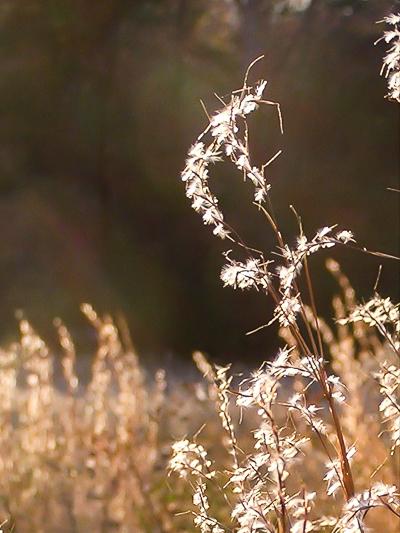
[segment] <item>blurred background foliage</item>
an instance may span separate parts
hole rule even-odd
[[[270,168],[273,204],[287,234],[295,236],[296,224],[288,205],[294,203],[308,233],[333,222],[354,230],[359,242],[371,248],[398,254],[399,224],[398,196],[386,187],[398,187],[399,165],[398,107],[384,100],[385,81],[378,76],[385,44],[372,45],[384,29],[375,23],[390,12],[395,2],[386,0],[62,0],[2,0],[0,7],[0,108],[0,222],[2,226],[0,274],[0,336],[6,341],[15,334],[14,311],[21,307],[43,335],[50,335],[52,317],[61,316],[84,341],[86,328],[78,310],[80,301],[90,301],[97,309],[125,313],[138,347],[147,354],[187,354],[199,347],[217,358],[260,359],[273,352],[272,333],[266,330],[246,338],[245,332],[270,319],[271,303],[255,293],[238,294],[223,288],[217,276],[222,265],[221,246],[188,206],[179,177],[187,149],[206,122],[199,100],[203,99],[211,110],[218,104],[212,93],[224,94],[239,86],[247,64],[262,52],[267,58],[255,68],[253,76],[269,79],[268,98],[282,103],[286,134],[281,138],[274,109],[267,109],[253,119],[252,145],[255,158],[269,158],[281,147],[285,153]],[[256,245],[271,248],[273,239],[262,218],[250,208],[251,190],[228,168],[216,168],[215,184],[231,222]],[[344,250],[337,255],[363,298],[371,295],[379,260]],[[398,297],[399,284],[397,264],[385,262],[380,287],[383,294]],[[330,315],[327,303],[334,287],[328,275],[314,276],[321,308]]]

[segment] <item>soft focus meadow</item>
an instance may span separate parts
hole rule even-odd
[[[216,110],[203,106],[206,126],[189,148],[180,178],[189,204],[223,246],[224,264],[219,275],[226,291],[253,291],[273,302],[274,311],[264,324],[254,324],[253,334],[266,327],[277,326],[279,348],[275,356],[254,370],[214,364],[201,352],[193,352],[193,367],[197,369],[197,378],[187,383],[162,369],[151,372],[136,351],[125,317],[99,313],[89,302],[80,307],[97,340],[88,375],[80,375],[78,362],[80,355],[69,329],[59,317],[53,320],[59,346],[47,344],[21,310],[18,314],[19,339],[0,349],[0,520],[2,531],[41,532],[94,532],[309,533],[397,532],[400,526],[400,304],[380,294],[380,276],[386,264],[400,261],[387,251],[371,250],[358,241],[350,228],[321,223],[320,230],[305,232],[306,213],[298,213],[288,197],[284,199],[294,218],[296,235],[282,229],[274,210],[273,177],[282,150],[270,153],[262,163],[252,155],[252,117],[273,108],[273,122],[265,125],[285,135],[285,114],[279,103],[269,99],[267,81],[254,79],[252,72],[264,62],[261,55],[250,64],[240,85],[226,95],[216,95]],[[230,165],[232,179],[242,180],[244,190],[252,190],[252,197],[244,196],[259,217],[262,230],[272,233],[276,246],[261,250],[232,226],[217,185],[216,175],[220,164]],[[394,12],[382,22],[383,39],[388,47],[381,72],[387,81],[387,103],[396,114],[400,100],[400,15]],[[380,264],[369,299],[361,301],[334,254],[339,247],[358,255],[359,262],[372,255]],[[335,289],[328,317],[319,316],[315,280],[323,276],[332,279]],[[297,9],[305,9],[307,2],[292,2]],[[322,256],[319,269],[315,268],[314,255]]]
[[[399,443],[399,308],[377,296],[366,305],[358,306],[352,285],[332,258],[325,265],[339,287],[332,304],[337,325],[333,330],[319,317],[318,327],[326,360],[330,361],[326,382],[333,405],[333,412],[312,368],[323,363],[301,355],[301,349],[289,325],[279,329],[283,348],[276,359],[245,378],[236,375],[232,382],[228,368],[213,367],[199,351],[192,355],[199,372],[199,380],[190,384],[168,383],[164,370],[157,371],[154,376],[146,375],[123,322],[118,328],[110,316],[99,317],[90,305],[84,303],[82,311],[96,332],[99,345],[93,357],[89,383],[81,384],[76,373],[76,355],[73,340],[61,320],[55,320],[62,353],[54,356],[26,319],[20,318],[20,340],[1,353],[1,509],[4,531],[135,531],[142,532],[194,531],[193,518],[200,531],[368,531],[363,520],[367,510],[366,525],[376,531],[398,531],[398,513]],[[350,488],[346,489],[337,431],[331,412],[337,413],[351,472]],[[54,387],[54,372],[62,368],[64,388]],[[312,310],[303,307],[310,329],[316,331]],[[167,468],[174,473],[167,477]]]

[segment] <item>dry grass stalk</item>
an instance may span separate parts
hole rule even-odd
[[[393,358],[399,355],[400,318],[399,307],[377,296],[365,304],[357,305],[353,289],[334,261],[327,263],[343,291],[343,296],[334,300],[338,326],[337,336],[318,315],[309,263],[310,257],[321,250],[339,245],[355,246],[354,235],[348,230],[337,230],[335,226],[321,228],[310,240],[304,233],[301,220],[295,212],[299,225],[299,235],[293,248],[285,241],[271,207],[270,189],[265,172],[270,162],[257,167],[252,164],[250,154],[248,116],[264,104],[276,106],[282,123],[279,105],[264,99],[265,80],[249,86],[248,79],[253,62],[246,73],[242,88],[232,92],[229,100],[219,99],[223,107],[209,116],[209,123],[190,150],[181,177],[193,209],[201,215],[205,224],[213,226],[213,234],[230,242],[245,258],[233,259],[231,250],[225,254],[227,262],[220,273],[224,285],[243,290],[254,289],[271,297],[276,309],[267,326],[278,321],[290,347],[281,350],[274,361],[263,365],[234,393],[237,405],[245,409],[256,410],[261,419],[254,433],[255,443],[252,453],[241,453],[230,411],[230,392],[232,379],[227,374],[228,368],[217,368],[213,372],[199,356],[197,362],[215,383],[222,426],[229,436],[226,447],[232,458],[230,468],[220,473],[199,444],[183,440],[174,445],[170,468],[184,478],[194,476],[194,523],[203,533],[276,531],[280,533],[318,531],[327,528],[337,533],[365,531],[369,511],[380,508],[390,515],[388,521],[400,516],[400,489],[383,478],[394,479],[390,457],[398,453],[400,432],[400,407],[396,396],[400,387],[398,360],[393,364],[382,360],[382,352]],[[209,187],[211,166],[225,158],[231,162],[255,188],[254,204],[264,215],[276,238],[278,251],[265,253],[248,243],[226,221],[218,200]],[[366,390],[377,389],[374,376],[378,382],[381,396],[379,408],[383,415],[392,444],[388,450],[388,440],[375,435],[383,460],[379,465],[366,461],[368,433],[364,418],[371,410],[365,397]],[[327,482],[326,496],[303,485],[312,450],[325,457],[326,473],[320,477]],[[207,491],[220,475],[225,482],[219,487],[226,497],[227,522],[223,523],[211,509]],[[296,483],[295,465],[302,453],[303,482]],[[383,427],[376,417],[379,405],[375,401],[371,415],[375,431]],[[364,364],[371,353],[377,354],[377,346],[381,349],[372,366]],[[319,388],[320,394],[317,404],[310,403],[310,398]],[[369,332],[371,325],[383,338],[382,342]],[[332,496],[341,491],[342,499],[332,500]],[[331,355],[332,367],[328,365],[327,352]],[[329,508],[329,517],[321,511]]]

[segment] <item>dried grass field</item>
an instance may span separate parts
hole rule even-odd
[[[379,293],[379,273],[369,301],[359,301],[351,283],[333,256],[337,247],[347,248],[349,252],[377,257],[380,262],[400,260],[391,254],[368,250],[349,229],[326,225],[309,235],[304,228],[303,219],[291,205],[298,234],[286,236],[273,212],[270,177],[281,151],[269,155],[264,164],[255,164],[252,156],[250,115],[267,105],[276,109],[276,125],[284,134],[284,121],[279,104],[266,98],[267,81],[252,81],[252,69],[262,56],[249,65],[242,86],[223,98],[217,95],[218,110],[205,112],[208,123],[189,149],[181,178],[188,202],[224,247],[221,280],[227,290],[253,290],[274,303],[274,310],[266,323],[254,330],[276,324],[281,346],[275,355],[257,369],[237,375],[233,367],[213,365],[200,351],[193,354],[193,364],[198,370],[198,379],[187,384],[161,369],[153,373],[145,370],[134,348],[126,322],[98,314],[89,303],[80,308],[96,335],[97,348],[91,358],[90,378],[80,376],[76,365],[81,356],[67,327],[59,318],[54,321],[60,348],[51,349],[24,316],[19,317],[20,338],[0,351],[0,519],[2,531],[49,533],[107,532],[136,533],[199,532],[204,533],[341,533],[398,533],[400,513],[400,363],[400,304]],[[229,224],[211,177],[222,161],[253,191],[252,205],[277,243],[274,249],[261,251]],[[400,14],[385,19],[390,28],[383,37],[390,47],[382,71],[388,79],[388,96],[394,107],[400,100]],[[332,302],[332,321],[319,315],[313,279],[332,275],[337,287]],[[313,255],[325,253],[325,268],[319,273],[313,267]],[[54,377],[62,373],[61,387]]]

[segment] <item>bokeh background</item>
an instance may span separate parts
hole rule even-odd
[[[272,309],[267,299],[252,293],[240,294],[222,287],[219,276],[222,246],[189,208],[179,176],[187,149],[206,122],[199,102],[202,98],[211,111],[217,104],[213,91],[222,95],[240,86],[245,67],[262,52],[267,56],[253,71],[253,76],[268,79],[268,97],[281,103],[286,131],[282,138],[274,109],[265,109],[253,120],[252,145],[256,159],[269,158],[281,147],[285,153],[270,167],[273,204],[287,236],[296,236],[296,223],[288,205],[295,205],[309,234],[332,222],[354,230],[359,242],[372,249],[399,254],[399,196],[386,188],[399,186],[399,107],[384,100],[385,80],[378,76],[386,44],[373,45],[385,27],[375,23],[391,12],[396,2],[385,0],[73,0],[2,0],[0,7],[0,225],[0,337],[5,343],[15,336],[14,310],[22,308],[41,334],[52,341],[52,317],[61,316],[84,347],[88,329],[78,310],[81,301],[89,301],[100,311],[125,314],[140,352],[165,361],[170,355],[188,357],[193,349],[203,349],[216,359],[255,361],[268,356],[275,347],[273,330],[246,337],[245,332],[269,320]],[[251,241],[270,250],[274,240],[262,218],[250,208],[251,190],[234,172],[222,166],[216,168],[215,183],[230,221]],[[362,298],[371,295],[379,264],[378,259],[345,250],[336,254]],[[312,263],[320,308],[329,316],[329,301],[336,285],[322,270],[323,258]],[[380,285],[381,293],[397,298],[399,290],[398,265],[385,260]]]

